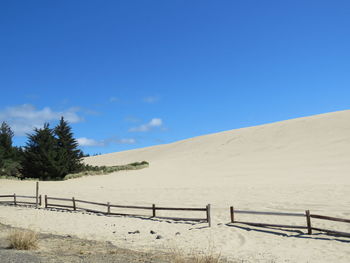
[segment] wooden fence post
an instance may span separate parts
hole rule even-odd
[[[39,182],[36,182],[36,208],[38,208],[39,204]]]
[[[207,221],[209,225],[210,228],[211,226],[211,212],[210,214],[211,210],[210,212],[211,208],[211,206],[209,203],[206,207]]]
[[[42,204],[42,197],[43,196],[39,195],[39,205],[41,208]]]
[[[152,216],[155,217],[156,217],[156,211],[155,204],[152,204],[152,213],[153,211]]]
[[[107,202],[107,213],[109,216],[110,212],[110,202]]]
[[[14,195],[14,204],[16,207],[17,203],[16,198],[16,194],[14,193],[13,197]]]
[[[232,223],[234,223],[234,208],[232,205],[230,208],[231,222]]]
[[[48,206],[48,199],[46,194],[45,196],[45,208],[49,207]]]
[[[311,235],[312,233],[312,228],[311,224],[310,211],[308,210],[305,211],[307,222],[308,234]]]
[[[76,198],[72,197],[73,206],[73,210],[76,211],[76,204],[75,199]]]

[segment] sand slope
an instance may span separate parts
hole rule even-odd
[[[107,165],[120,164],[140,160],[148,160],[151,164],[150,171],[154,169],[165,169],[166,173],[159,174],[160,178],[179,180],[180,177],[197,176],[207,180],[209,175],[212,177],[249,179],[274,180],[314,180],[313,176],[317,176],[317,181],[328,183],[329,178],[341,180],[345,180],[350,170],[349,160],[350,152],[350,111],[337,112],[296,119],[253,127],[234,130],[198,137],[165,145],[86,158],[86,163],[98,165]]]
[[[30,212],[28,209],[0,208],[0,220],[19,226],[36,226],[45,231],[61,233],[72,233],[85,238],[102,239],[110,240],[118,245],[146,249],[160,248],[174,241],[174,233],[180,230],[182,234],[175,239],[179,246],[205,249],[210,241],[224,256],[253,260],[275,260],[279,262],[335,262],[349,262],[350,256],[349,239],[342,239],[323,236],[305,237],[296,232],[278,232],[247,231],[246,229],[229,227],[225,225],[229,220],[228,207],[233,204],[236,208],[257,210],[302,212],[306,209],[323,214],[350,218],[350,110],[331,113],[296,119],[202,136],[170,144],[86,158],[85,162],[95,165],[113,165],[145,160],[151,163],[149,168],[137,171],[121,172],[109,175],[88,177],[61,182],[41,182],[41,193],[56,196],[79,197],[83,199],[125,204],[159,204],[171,206],[203,206],[210,202],[213,206],[213,217],[214,225],[211,229],[189,226],[185,224],[171,224],[164,222],[152,222],[126,218],[105,218],[86,215],[59,214],[45,211]],[[11,193],[32,194],[34,190],[33,183],[0,180],[0,193]],[[305,224],[304,219],[270,217],[242,216],[238,219],[263,222]],[[337,229],[350,232],[349,224],[334,224],[317,220],[317,226]],[[151,229],[158,231],[166,238],[156,241],[147,233]],[[138,236],[126,234],[137,229],[146,230]],[[112,228],[112,222],[118,222],[118,229]]]

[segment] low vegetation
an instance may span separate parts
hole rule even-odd
[[[36,232],[28,230],[20,230],[16,229],[16,230],[11,231],[7,238],[9,243],[9,248],[21,250],[25,250],[36,249],[38,246],[38,236]]]
[[[136,162],[125,165],[109,166],[94,166],[88,165],[84,166],[84,171],[78,173],[74,173],[66,175],[63,180],[65,180],[82,177],[84,176],[97,175],[103,175],[119,171],[128,170],[136,170],[145,168],[149,166],[149,163],[145,161],[141,161],[143,162]]]
[[[213,249],[210,248],[206,251],[201,253],[197,252],[193,252],[189,254],[187,254],[182,251],[178,249],[172,249],[170,254],[169,254],[171,263],[222,263],[227,262],[222,259],[220,254],[216,253],[215,253]]]
[[[146,161],[116,166],[94,166],[83,164],[83,158],[87,156],[79,148],[78,141],[74,138],[72,130],[68,122],[62,117],[59,123],[54,128],[50,128],[47,122],[43,128],[34,128],[33,133],[29,134],[26,146],[22,147],[14,147],[12,144],[14,133],[9,125],[4,121],[0,126],[0,179],[35,180],[52,180],[50,181],[65,180],[89,175],[106,174],[123,170],[132,170],[144,168],[149,165]]]

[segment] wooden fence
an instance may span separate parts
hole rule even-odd
[[[253,226],[264,227],[275,227],[286,228],[303,229],[307,229],[309,235],[311,235],[313,230],[324,232],[331,235],[337,235],[341,236],[350,237],[350,233],[342,232],[331,230],[313,227],[311,223],[311,218],[314,218],[326,220],[339,222],[350,223],[350,219],[345,219],[333,217],[311,214],[309,210],[306,210],[305,213],[297,213],[275,212],[252,211],[244,210],[235,210],[232,205],[230,208],[230,213],[231,223],[239,223]],[[253,222],[237,221],[235,218],[235,214],[243,214],[266,215],[282,216],[297,217],[304,217],[306,220],[306,225],[300,226],[302,225],[287,225],[279,224],[259,223]]]
[[[151,206],[140,206],[118,205],[112,204],[109,202],[105,203],[88,201],[77,199],[73,197],[71,198],[66,198],[50,197],[45,194],[45,208],[58,208],[76,211],[80,210],[89,212],[102,214],[107,215],[122,215],[137,216],[133,214],[123,213],[117,213],[112,211],[112,208],[132,209],[143,210],[151,210],[152,214],[151,217],[155,217],[163,219],[168,219],[186,221],[190,221],[207,222],[211,227],[211,215],[210,213],[211,209],[209,204],[204,208],[185,208],[163,207],[157,206],[154,204]],[[206,218],[191,218],[169,217],[163,217],[157,216],[157,211],[162,211],[167,211],[202,211],[206,213]],[[105,208],[102,210],[94,209],[83,207],[82,208],[81,204],[86,204]],[[61,204],[60,202],[64,202],[66,204]],[[144,214],[140,216],[148,216]],[[56,201],[58,202],[51,202]]]
[[[0,201],[0,204],[18,205],[29,205],[34,206],[38,205],[41,206],[42,200],[42,198],[40,194],[38,197],[38,204],[37,202],[37,198],[36,196],[32,196],[18,195],[14,194],[12,195],[0,195],[0,198],[3,199],[10,199],[8,200]],[[26,200],[31,199],[35,199],[32,201],[23,201],[23,199]]]

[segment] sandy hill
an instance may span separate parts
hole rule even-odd
[[[238,209],[273,211],[304,212],[307,208],[313,213],[350,219],[350,111],[336,112],[229,131],[194,138],[169,144],[87,158],[86,162],[95,165],[113,165],[145,160],[150,162],[150,168],[134,171],[124,171],[101,176],[90,176],[65,181],[51,182],[40,182],[40,193],[60,197],[75,197],[79,199],[117,204],[144,205],[154,204],[175,207],[203,207],[210,202],[212,206],[213,227],[207,229],[206,224],[196,225],[126,217],[110,217],[96,216],[79,213],[64,213],[51,211],[0,206],[0,222],[20,227],[37,228],[45,232],[74,235],[85,238],[109,241],[121,247],[147,251],[176,246],[187,251],[198,249],[205,252],[210,246],[223,256],[248,262],[349,262],[349,240],[317,234],[308,237],[297,231],[252,229],[245,226],[226,226],[229,219],[229,206],[233,205]],[[235,220],[281,224],[306,225],[305,218],[245,215],[239,214]],[[35,184],[31,181],[22,181],[0,180],[0,193],[30,195],[34,194]],[[313,226],[346,232],[350,232],[350,224],[320,220],[312,220]],[[163,216],[203,217],[203,214],[170,214],[164,210]],[[154,230],[165,238],[159,240],[149,233]],[[131,235],[135,230],[140,230],[139,234]],[[175,235],[178,231],[182,235]]]
[[[347,110],[278,122],[259,126],[239,129],[197,137],[169,144],[128,151],[109,154],[87,158],[85,162],[95,165],[112,165],[145,160],[149,161],[151,165],[146,173],[153,173],[153,177],[159,180],[170,183],[179,182],[180,178],[188,180],[192,178],[208,181],[212,183],[220,179],[232,179],[232,182],[258,180],[269,181],[282,180],[293,183],[304,182],[310,180],[316,183],[322,182],[327,183],[331,180],[349,181],[350,167],[350,110]]]

